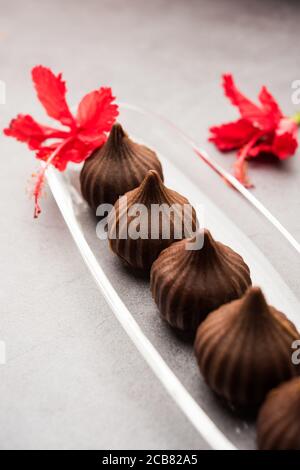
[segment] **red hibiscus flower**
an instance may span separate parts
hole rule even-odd
[[[291,118],[284,116],[278,104],[266,87],[262,87],[258,97],[260,104],[257,105],[244,96],[236,87],[232,75],[223,75],[223,86],[225,94],[234,106],[238,108],[241,117],[237,121],[223,125],[211,127],[209,139],[212,142],[223,152],[234,150],[238,150],[237,155],[237,160],[234,166],[235,177],[248,188],[252,186],[246,175],[246,160],[252,158],[256,157],[261,154],[271,154],[281,160],[285,160],[294,154],[298,146],[297,135],[297,122]]]
[[[37,158],[46,162],[44,166],[36,176],[36,181],[33,192],[35,203],[34,217],[38,216],[40,212],[39,199],[44,182],[46,169],[51,164],[61,171],[65,170],[68,162],[80,163],[89,157],[93,151],[104,143],[111,128],[118,114],[118,107],[113,102],[115,98],[110,88],[101,88],[85,95],[79,104],[75,117],[71,112],[66,101],[66,87],[61,74],[55,76],[51,70],[42,66],[38,66],[32,69],[32,79],[39,99],[47,112],[48,116],[58,121],[64,128],[57,129],[52,127],[39,124],[29,115],[20,114],[12,120],[8,128],[4,129],[4,134],[27,144],[30,149],[34,151]]]

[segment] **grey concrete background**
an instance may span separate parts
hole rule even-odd
[[[0,448],[206,448],[203,442],[168,397],[120,328],[84,266],[50,194],[43,200],[43,215],[37,222],[32,220],[32,202],[25,195],[26,182],[36,164],[26,148],[1,136],[2,171],[0,177],[0,203],[2,222],[0,235],[1,257],[1,298],[0,339],[7,343],[7,364],[0,367]],[[219,85],[221,72],[232,71],[241,87],[254,98],[262,83],[267,83],[287,114],[297,111],[291,101],[291,81],[300,77],[298,41],[299,37],[300,6],[298,2],[225,0],[221,1],[97,1],[93,0],[7,1],[0,0],[0,78],[7,83],[7,104],[0,107],[1,127],[18,112],[29,112],[42,119],[43,112],[34,96],[29,73],[32,66],[41,63],[63,72],[70,90],[69,101],[76,103],[82,94],[103,84],[111,85],[118,99],[148,107],[168,117],[200,143],[204,143],[218,161],[229,169],[235,157],[221,155],[206,143],[208,126],[237,116],[223,96]],[[255,192],[293,233],[296,238],[300,239],[299,203],[300,163],[299,154],[284,165],[252,164],[249,172],[256,185]],[[292,285],[299,276],[299,264],[296,258],[289,261],[289,280]],[[259,233],[260,240],[267,242],[269,233]]]

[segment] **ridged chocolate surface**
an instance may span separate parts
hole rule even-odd
[[[81,189],[83,197],[87,201],[91,208],[95,210],[99,205],[104,203],[113,205],[120,196],[140,185],[148,171],[152,169],[157,171],[163,180],[163,174],[161,164],[154,151],[143,145],[138,144],[132,141],[123,130],[120,124],[116,123],[112,128],[107,142],[99,149],[94,152],[85,162],[80,175]]]
[[[200,322],[204,320],[208,313],[225,303],[242,296],[251,283],[249,268],[240,256],[230,248],[214,240],[209,231],[205,229],[204,236],[204,243],[202,249],[194,250],[186,250],[186,244],[189,240],[176,243],[162,253],[152,266],[151,273],[151,289],[153,297],[163,318],[172,326],[177,329],[192,332],[197,328]]]
[[[260,450],[300,450],[300,378],[296,378],[281,385],[269,393],[266,400],[260,410],[257,423],[257,442]]]
[[[254,407],[260,404],[270,390],[279,384],[299,374],[299,366],[294,366],[291,359],[292,351],[291,346],[293,341],[299,337],[298,331],[285,315],[267,304],[261,290],[257,287],[249,289],[243,298],[224,305],[217,310],[211,313],[198,329],[195,342],[195,352],[200,370],[209,386],[219,395],[223,397],[229,402],[242,407]]]
[[[111,228],[109,233],[110,245],[111,249],[129,265],[133,268],[144,271],[149,271],[153,262],[158,256],[160,252],[174,242],[177,228],[185,236],[185,230],[190,226],[194,232],[196,228],[196,214],[186,198],[175,191],[165,187],[157,171],[149,171],[141,185],[137,188],[127,193],[116,202],[115,207],[115,219],[112,224],[112,214],[110,218]],[[127,215],[135,204],[142,204],[149,209],[147,220],[147,225],[146,238],[133,239],[128,232],[128,228],[135,217]],[[156,226],[153,226],[150,209],[153,204],[160,205],[165,205],[163,210]],[[170,232],[168,237],[164,238],[162,232],[162,228],[169,225],[170,220]],[[190,212],[184,220],[183,216],[184,206],[189,206]],[[175,212],[171,212],[170,219],[168,209],[175,204]],[[151,238],[151,231],[155,232],[155,238]],[[117,237],[113,238],[112,234],[115,230]],[[127,226],[123,223],[126,218]],[[191,236],[189,232],[186,236]],[[186,227],[183,223],[187,222]]]

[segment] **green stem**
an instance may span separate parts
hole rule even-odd
[[[300,111],[297,112],[291,117],[293,121],[295,121],[298,127],[300,126]]]

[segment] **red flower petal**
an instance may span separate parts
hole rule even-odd
[[[263,86],[259,94],[259,99],[263,106],[265,114],[269,116],[272,121],[272,125],[277,125],[280,120],[283,116],[282,112],[278,104],[275,99],[265,86]]]
[[[252,125],[250,121],[243,119],[237,121],[219,126],[215,126],[210,128],[211,135],[208,140],[212,142],[222,151],[228,151],[239,148],[243,146],[258,132],[256,128]]]
[[[258,156],[263,153],[267,153],[268,154],[272,153],[272,145],[267,143],[259,143],[250,149],[249,150],[247,156],[250,157],[254,158]]]
[[[79,104],[76,118],[77,124],[80,128],[80,136],[82,140],[94,139],[98,135],[110,130],[118,114],[118,106],[112,103],[115,99],[110,88],[100,88],[100,89],[92,92],[86,95]]]
[[[50,145],[41,147],[36,151],[36,157],[41,160],[46,161],[47,161],[53,152],[57,149],[59,145],[58,143],[55,143]],[[51,162],[51,164],[55,166],[56,168],[61,169],[60,156],[61,155],[57,155]]]
[[[280,160],[283,160],[293,156],[298,146],[298,142],[297,141],[291,133],[286,132],[286,133],[278,135],[276,135],[272,146],[272,153],[277,156]]]
[[[106,142],[107,138],[108,137],[104,134],[91,135],[83,134],[79,133],[77,137],[79,141],[80,141],[86,145],[93,150],[100,147]]]
[[[233,105],[238,107],[241,115],[244,119],[250,120],[253,124],[260,123],[263,118],[264,121],[264,116],[261,109],[239,91],[235,85],[232,75],[226,73],[223,77],[223,86],[225,94],[230,100]]]
[[[296,123],[289,118],[282,118],[280,121],[276,131],[264,137],[263,141],[252,147],[248,152],[248,156],[252,157],[256,157],[262,153],[269,153],[282,160],[286,159],[292,156],[295,152],[298,146],[297,133],[297,127]]]
[[[64,171],[69,161],[70,162],[79,163],[87,159],[95,148],[99,147],[98,143],[102,144],[103,140],[98,139],[97,144],[87,144],[79,139],[75,137],[73,138],[69,138],[55,157],[51,160],[51,164],[55,166],[59,171]],[[50,158],[54,151],[59,147],[60,143],[56,143],[51,145],[42,147],[36,152],[36,157],[41,160],[46,161]]]
[[[296,140],[297,140],[298,128],[296,123],[292,118],[284,117],[280,120],[276,130],[276,135],[281,135],[287,133],[291,134],[292,137]]]
[[[65,145],[63,149],[60,153],[60,157],[61,165],[63,165],[63,168],[59,168],[60,170],[64,170],[68,162],[80,163],[90,156],[93,149],[94,148],[86,144],[77,138],[71,140]]]
[[[252,124],[257,126],[261,129],[268,131],[276,126],[281,116],[281,112],[275,100],[265,87],[263,87],[260,93],[259,98],[263,106],[259,107],[241,93],[235,85],[232,75],[223,75],[223,85],[225,94],[230,100],[233,105],[238,107],[242,118],[246,119],[252,122]]]
[[[19,115],[16,119],[11,121],[9,128],[5,129],[4,133],[28,144],[30,148],[36,151],[36,157],[46,163],[35,177],[35,184],[33,192],[35,203],[34,217],[37,217],[40,212],[39,200],[45,180],[45,173],[49,165],[53,165],[62,172],[66,167],[68,162],[80,163],[91,155],[94,149],[102,145],[107,137],[106,133],[110,130],[118,114],[118,106],[112,103],[115,99],[110,88],[101,88],[85,96],[80,103],[76,121],[70,111],[66,101],[66,87],[61,75],[55,76],[51,70],[42,66],[37,66],[32,71],[32,77],[39,99],[45,108],[48,115],[57,120],[62,124],[69,127],[68,131],[40,125],[30,116]],[[46,142],[47,139],[57,139],[52,143]]]
[[[45,109],[48,115],[62,123],[64,125],[71,127],[75,127],[75,122],[73,117],[66,102],[65,96],[66,94],[66,87],[61,74],[55,76],[50,69],[42,66],[33,67],[32,73],[32,77],[38,97]]]
[[[36,153],[36,157],[41,160],[47,162],[51,156],[53,152],[57,149],[58,145],[59,144],[54,144],[51,146],[43,147],[39,149]],[[51,165],[52,165],[60,171],[64,171],[66,168],[67,164],[69,160],[65,157],[65,153],[63,152],[59,152],[51,161]]]
[[[252,186],[247,177],[247,170],[246,159],[257,157],[260,153],[270,153],[281,159],[286,159],[294,154],[298,146],[297,129],[296,121],[290,118],[285,117],[275,99],[265,86],[262,87],[258,97],[260,104],[259,106],[254,103],[241,93],[237,88],[234,82],[232,75],[223,75],[223,85],[225,94],[230,100],[232,104],[238,108],[242,118],[236,122],[210,128],[210,133],[209,140],[213,142],[222,151],[238,149],[237,158],[234,168],[236,178],[247,187]]]
[[[34,120],[30,115],[20,115],[13,119],[10,123],[9,127],[3,130],[4,134],[8,136],[13,137],[22,142],[27,143],[30,148],[34,150],[39,148],[42,142],[49,138],[64,138],[65,132],[53,129],[49,127],[41,125]]]

